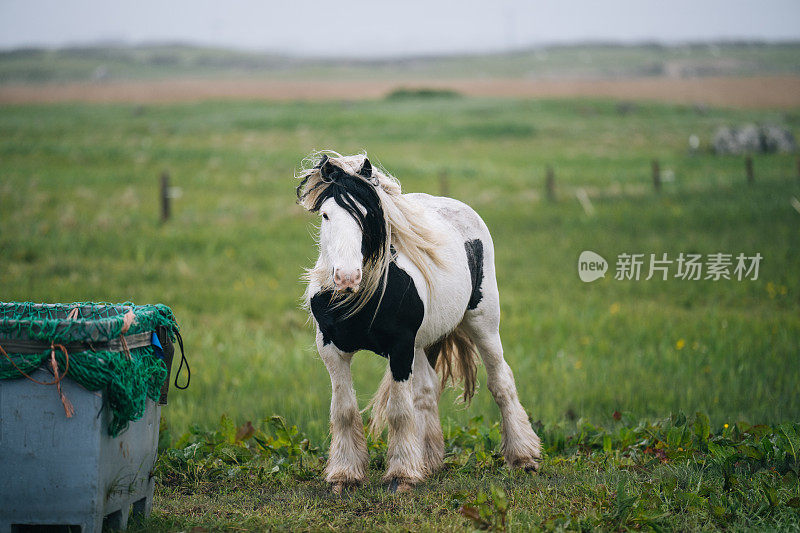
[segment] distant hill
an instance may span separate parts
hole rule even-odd
[[[334,78],[381,79],[408,76],[418,79],[496,78],[552,79],[575,78],[611,79],[629,77],[659,77],[748,76],[781,74],[800,75],[800,43],[725,42],[677,45],[592,43],[544,47],[499,54],[372,60],[354,60],[306,59],[268,54],[174,44],[137,46],[105,45],[56,49],[22,49],[0,52],[0,83],[43,83],[73,81],[142,80],[178,78],[261,78],[293,80]]]

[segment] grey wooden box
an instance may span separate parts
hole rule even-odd
[[[102,393],[88,391],[67,377],[62,382],[62,389],[75,408],[73,417],[67,418],[54,386],[42,386],[24,379],[0,380],[0,533],[29,531],[38,529],[90,532],[101,532],[104,525],[113,529],[126,529],[130,514],[150,515],[154,485],[152,474],[157,452],[160,416],[160,406],[148,399],[145,414],[140,420],[130,423],[128,429],[115,438],[108,435],[109,413],[103,406]],[[52,380],[52,376],[41,368],[31,376],[44,382]]]

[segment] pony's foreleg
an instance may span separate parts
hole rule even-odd
[[[479,350],[487,372],[487,384],[501,412],[502,418],[502,452],[506,461],[510,466],[532,471],[537,470],[541,452],[540,440],[532,428],[527,415],[519,400],[512,370],[503,357],[503,350],[499,332],[499,320],[488,319],[484,316],[474,315],[465,322],[468,333]]]
[[[387,470],[382,479],[389,482],[391,491],[403,492],[411,489],[412,486],[424,479],[425,472],[420,435],[415,411],[411,370],[414,352],[413,344],[394,350],[389,356],[390,367],[392,374],[386,409],[388,428]]]
[[[369,459],[361,416],[358,407],[352,380],[350,365],[353,354],[340,352],[331,342],[324,346],[321,333],[317,330],[317,347],[330,375],[332,386],[332,393],[330,415],[331,443],[328,460],[325,470],[326,481],[332,485],[335,492],[340,492],[344,486],[362,483],[366,477]]]
[[[413,384],[414,404],[417,416],[417,424],[419,429],[422,447],[423,461],[427,473],[433,473],[439,470],[443,464],[444,452],[444,442],[438,407],[440,396],[440,383],[435,370],[431,367],[423,350],[418,348],[415,352],[413,367]]]

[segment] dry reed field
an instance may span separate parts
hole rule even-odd
[[[15,84],[0,85],[0,104],[77,102],[118,103],[169,103],[211,100],[241,100],[308,101],[376,99],[384,97],[397,87],[421,87],[453,90],[465,96],[480,97],[545,98],[575,97],[657,101],[681,104],[700,104],[713,106],[758,109],[777,108],[788,109],[800,106],[800,76],[777,76],[684,78],[655,77],[614,79],[558,79],[530,80],[513,78],[428,80],[417,79],[344,80],[311,79],[307,80],[237,79],[172,79],[32,84]]]

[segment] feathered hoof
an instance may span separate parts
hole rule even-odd
[[[533,474],[537,473],[539,470],[539,464],[536,462],[531,463],[533,464],[529,464],[522,467],[525,472]]]
[[[528,473],[535,473],[539,471],[540,466],[539,462],[541,458],[537,455],[533,455],[510,457],[506,456],[506,463],[510,469],[522,470]]]
[[[353,489],[359,485],[359,483],[350,483],[342,481],[339,481],[331,483],[331,490],[334,495],[341,495],[349,489]]]
[[[524,459],[515,461],[511,464],[512,468],[519,469],[524,471],[528,473],[534,474],[538,472],[540,467],[538,460],[533,458]]]
[[[415,486],[406,480],[398,478],[391,478],[388,488],[389,492],[394,493],[404,493],[412,491]]]

